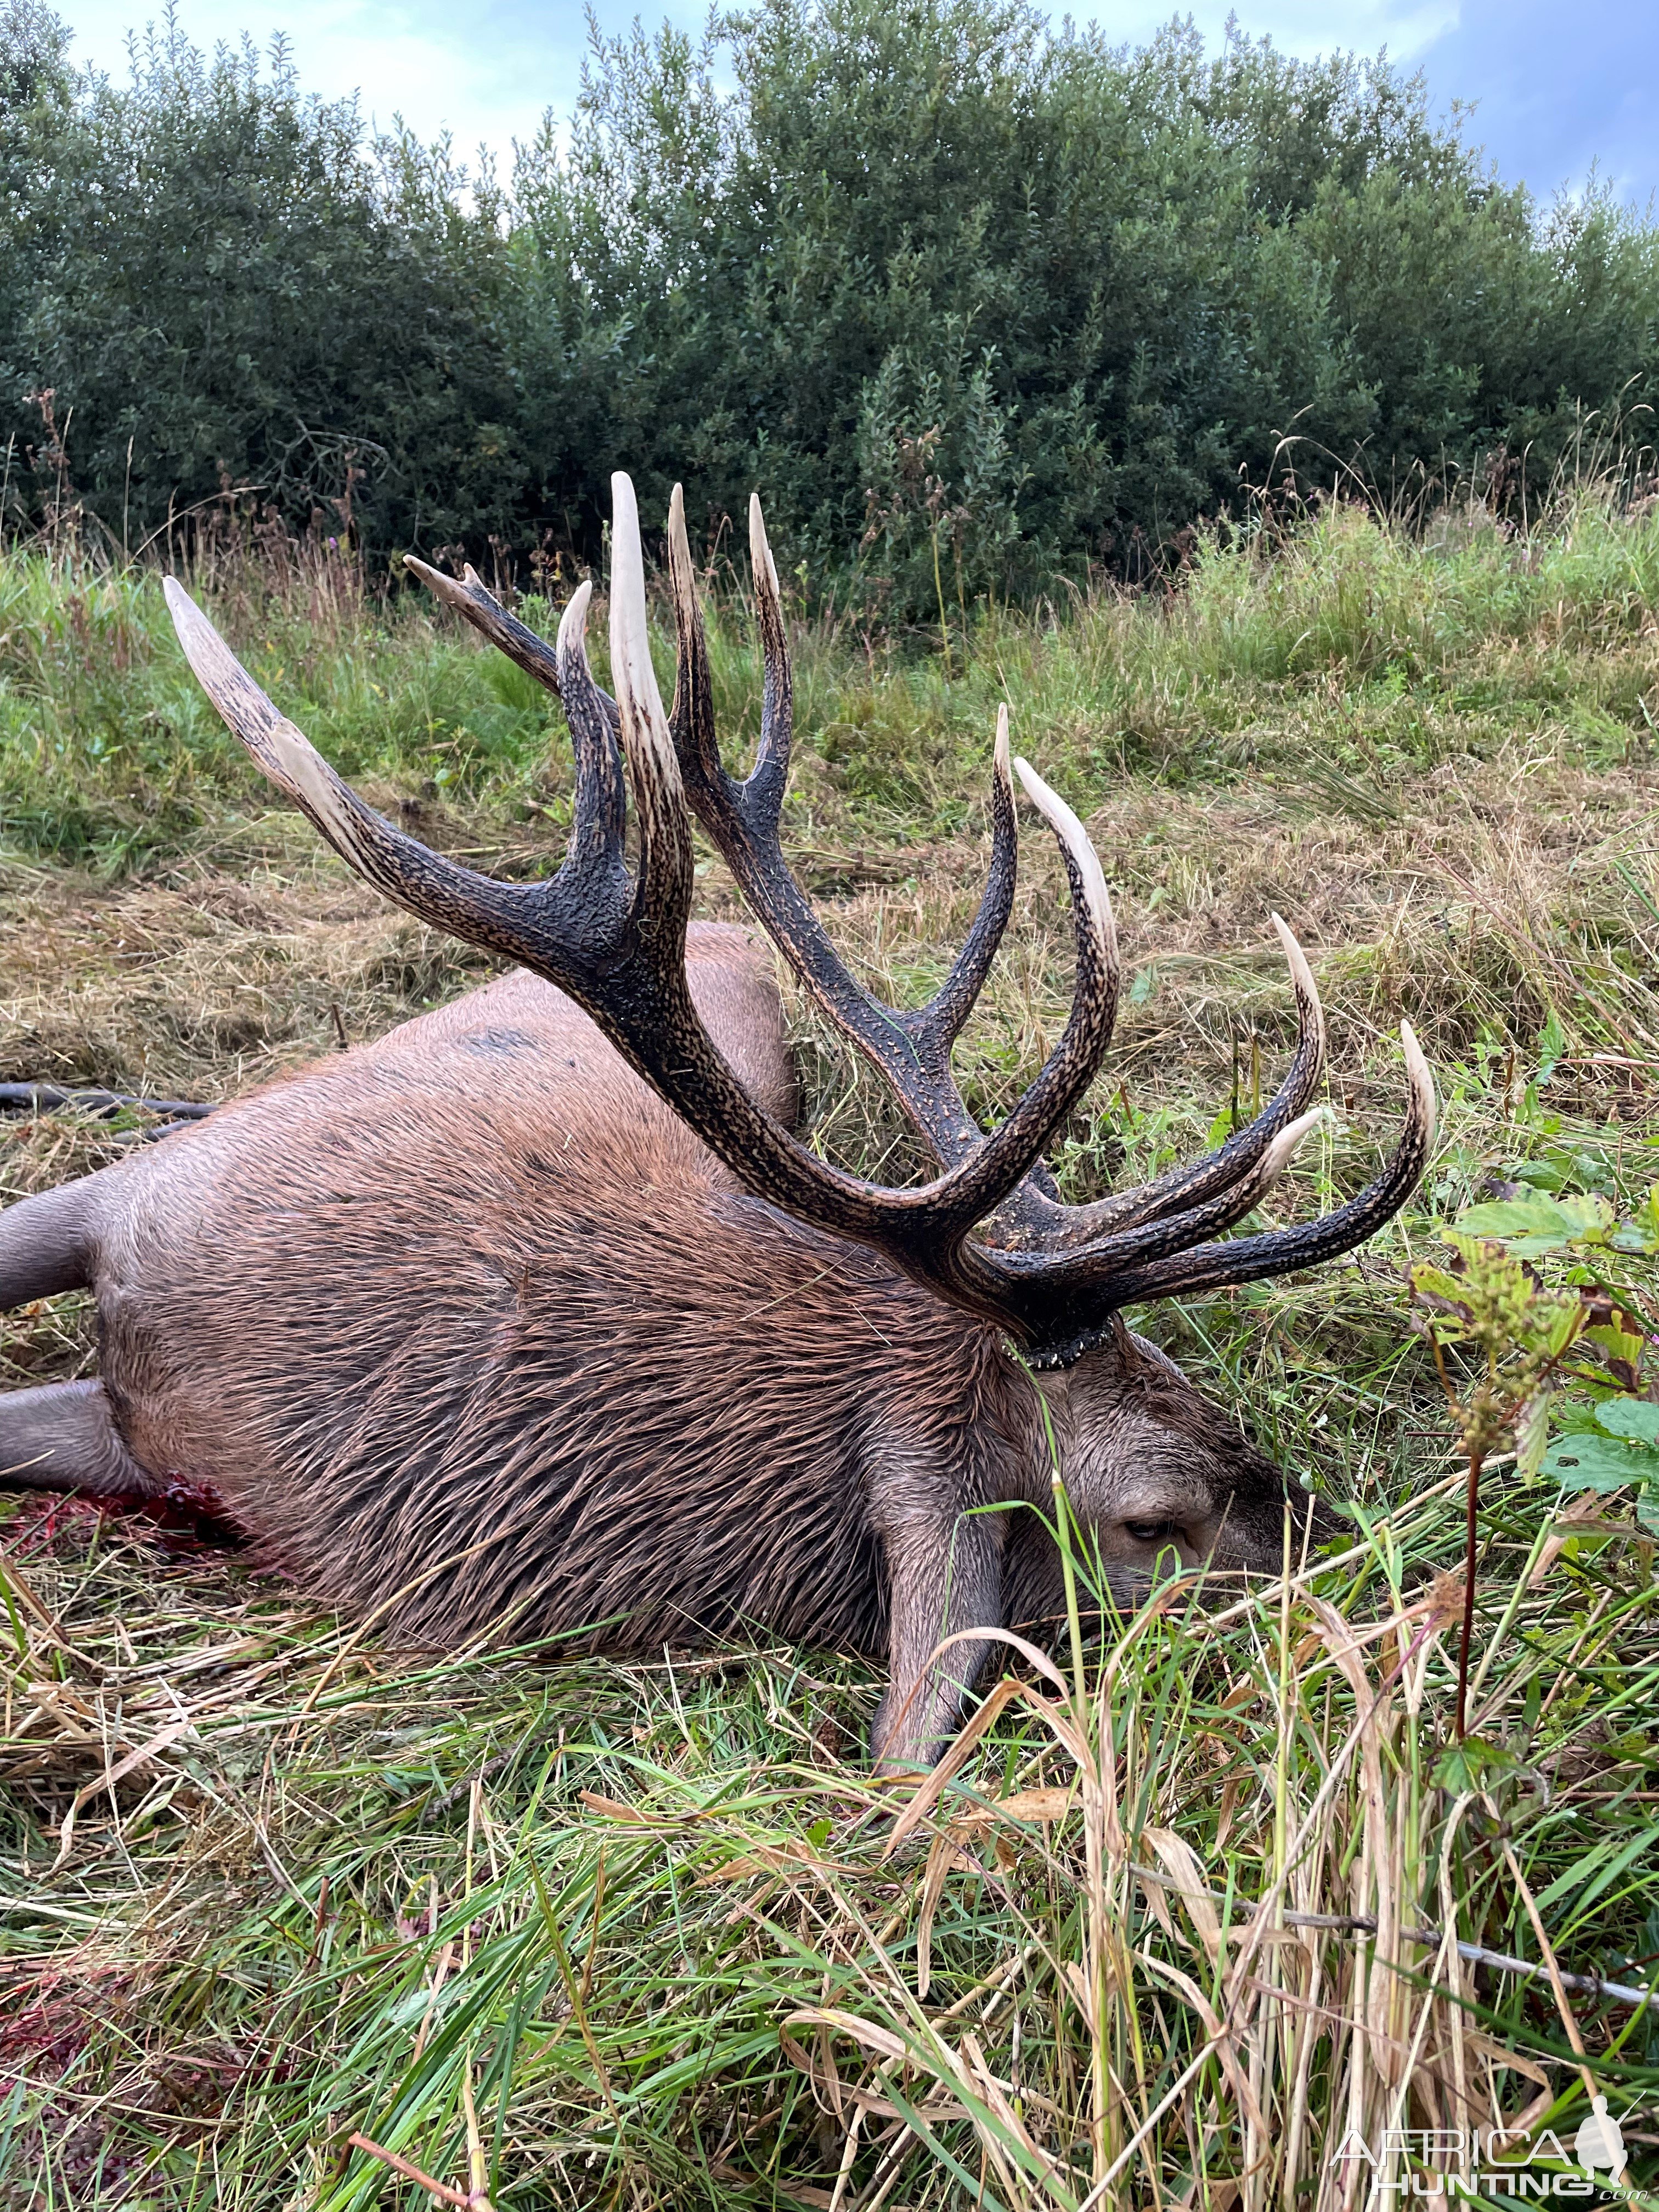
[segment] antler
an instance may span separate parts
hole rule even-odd
[[[944,986],[924,1007],[907,1012],[873,998],[847,970],[791,873],[780,849],[779,829],[793,732],[793,689],[781,598],[757,495],[750,501],[750,556],[764,668],[761,738],[750,775],[740,785],[723,769],[715,734],[707,647],[685,530],[681,489],[674,487],[667,533],[679,653],[672,728],[690,803],[767,929],[823,1009],[890,1085],[941,1167],[965,1157],[983,1138],[951,1074],[951,1048],[981,988],[1012,909],[1018,837],[1009,770],[1006,706],[1000,708],[994,761],[992,861],[973,927]],[[1111,1231],[1195,1208],[1237,1186],[1242,1202],[1208,1229],[1243,1218],[1262,1194],[1245,1182],[1312,1097],[1322,1073],[1325,1037],[1322,1013],[1309,964],[1286,925],[1273,916],[1291,966],[1298,1012],[1298,1045],[1284,1085],[1258,1118],[1206,1160],[1170,1172],[1146,1187],[1078,1209],[1061,1206],[1040,1164],[982,1234],[988,1244],[1069,1250]],[[1033,771],[1017,762],[1022,782],[1035,799]]]
[[[426,584],[562,700],[571,730],[578,787],[567,860],[550,883],[504,884],[433,853],[370,811],[260,692],[179,584],[167,580],[168,602],[190,664],[231,728],[348,863],[422,918],[532,968],[575,998],[629,1061],[754,1192],[805,1222],[881,1249],[910,1275],[1021,1336],[1037,1364],[1066,1364],[1106,1333],[1115,1309],[1133,1300],[1274,1275],[1353,1249],[1399,1208],[1420,1176],[1434,1133],[1433,1086],[1409,1028],[1401,1025],[1410,1089],[1401,1143],[1384,1173],[1349,1205],[1305,1227],[1209,1243],[1259,1203],[1318,1115],[1304,1111],[1322,1072],[1325,1031],[1313,979],[1294,937],[1275,915],[1298,1001],[1298,1044],[1285,1082],[1261,1115],[1206,1159],[1087,1207],[1060,1206],[1039,1159],[1045,1146],[1091,1083],[1110,1041],[1119,985],[1115,939],[1100,864],[1077,817],[1022,759],[1011,767],[1055,835],[1067,874],[1077,947],[1073,1007],[1060,1041],[1009,1117],[988,1136],[969,1115],[951,1072],[951,1048],[983,984],[1012,904],[1017,838],[1006,708],[1000,712],[993,774],[992,863],[976,918],[944,986],[923,1008],[902,1012],[872,997],[847,971],[783,859],[778,837],[792,732],[792,687],[781,600],[757,500],[750,502],[750,544],[765,672],[761,740],[751,773],[739,784],[719,760],[707,650],[678,486],[670,511],[669,551],[680,649],[672,716],[665,715],[649,655],[642,557],[632,483],[614,476],[611,663],[619,696],[613,702],[593,684],[582,645],[591,586],[582,585],[563,613],[556,653],[498,605],[469,567],[459,583],[409,558]],[[684,939],[693,882],[688,800],[771,935],[821,1006],[891,1085],[943,1172],[920,1189],[896,1190],[854,1178],[815,1158],[755,1104],[702,1030],[685,981]],[[623,857],[625,751],[640,818],[640,866],[631,878]]]
[[[845,1174],[814,1157],[756,1105],[702,1028],[685,977],[684,940],[693,879],[690,838],[676,757],[650,661],[638,524],[630,481],[614,476],[611,661],[619,694],[614,714],[591,679],[582,641],[591,586],[582,586],[566,609],[557,638],[556,685],[570,724],[577,764],[577,803],[568,854],[547,884],[504,884],[432,852],[370,811],[264,695],[175,580],[167,580],[167,601],[191,666],[233,732],[348,863],[413,912],[459,937],[519,960],[574,997],[630,1063],[753,1191],[799,1218],[886,1250],[904,1269],[963,1304],[998,1317],[964,1261],[968,1231],[1014,1189],[1091,1080],[1109,1041],[1118,988],[1115,945],[1100,866],[1073,813],[1033,775],[1027,785],[1060,838],[1073,896],[1078,981],[1071,1017],[1058,1045],[1006,1122],[935,1181],[916,1190],[892,1190]],[[641,833],[638,873],[630,884],[624,860],[617,721],[633,781]],[[471,577],[464,589],[470,608],[483,589]]]
[[[940,1169],[963,1160],[984,1139],[951,1073],[951,1049],[982,987],[1011,912],[1017,864],[1017,834],[1005,708],[999,709],[992,787],[993,854],[979,912],[945,985],[924,1007],[905,1011],[874,998],[848,972],[783,859],[779,836],[793,735],[793,686],[781,597],[757,495],[750,501],[750,545],[763,664],[762,728],[755,763],[740,784],[720,760],[706,641],[684,524],[683,494],[676,485],[671,501],[667,543],[679,647],[671,728],[688,800],[761,921],[816,1001],[890,1085]],[[992,1247],[1073,1252],[1103,1235],[1198,1209],[1231,1189],[1238,1201],[1221,1216],[1206,1212],[1204,1235],[1242,1218],[1262,1195],[1251,1176],[1316,1093],[1322,1073],[1326,1036],[1316,985],[1301,949],[1279,916],[1272,917],[1291,968],[1298,1014],[1298,1043],[1283,1085],[1258,1117],[1206,1159],[1171,1170],[1149,1185],[1076,1209],[1059,1205],[1052,1180],[1039,1161],[980,1233]],[[470,567],[459,584],[410,556],[405,565],[530,673],[557,691],[546,647],[496,603]]]
[[[965,1158],[983,1139],[951,1076],[951,1049],[986,979],[1012,909],[1017,866],[1017,831],[1006,707],[1000,708],[993,759],[991,863],[977,915],[946,981],[924,1007],[905,1012],[873,998],[848,973],[781,854],[779,830],[793,740],[793,687],[781,596],[757,495],[751,497],[749,520],[755,604],[763,649],[763,678],[761,735],[752,770],[740,784],[722,767],[716,735],[706,640],[685,528],[681,487],[672,496],[667,533],[678,644],[677,678],[671,725],[689,801],[762,922],[817,1001],[890,1085],[909,1119],[942,1167]],[[1018,772],[1035,804],[1059,803],[1022,761]]]

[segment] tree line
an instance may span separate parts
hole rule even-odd
[[[449,145],[369,132],[356,102],[306,95],[283,48],[199,52],[168,26],[136,43],[126,82],[70,68],[64,26],[36,0],[0,8],[0,422],[6,526],[38,529],[67,503],[128,552],[229,500],[350,537],[371,560],[448,548],[534,572],[599,555],[611,467],[631,469],[648,515],[684,478],[690,520],[713,550],[761,487],[781,556],[846,605],[906,621],[991,593],[1024,595],[1096,562],[1133,575],[1266,482],[1364,483],[1388,498],[1431,476],[1487,468],[1510,497],[1537,490],[1594,421],[1644,427],[1659,389],[1659,232],[1601,193],[1544,208],[1491,172],[1457,122],[1435,119],[1420,81],[1352,56],[1304,63],[1236,35],[1216,54],[1178,25],[1135,52],[1010,0],[763,0],[693,40],[671,29],[593,40],[575,114],[515,149],[507,173],[461,167]]]

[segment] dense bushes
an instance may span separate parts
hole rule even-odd
[[[354,105],[307,100],[283,64],[152,40],[125,88],[70,76],[58,26],[32,0],[0,12],[0,185],[12,248],[0,278],[0,375],[11,517],[37,519],[71,485],[115,540],[132,545],[225,486],[248,487],[290,520],[349,519],[370,552],[454,543],[525,556],[597,552],[610,467],[631,466],[650,511],[677,475],[712,543],[758,482],[781,547],[848,603],[908,618],[1103,560],[1127,570],[1289,460],[1306,485],[1350,465],[1382,488],[1508,448],[1536,481],[1566,453],[1589,410],[1607,420],[1659,397],[1659,247],[1655,234],[1597,201],[1539,215],[1426,113],[1421,88],[1381,65],[1298,63],[1243,40],[1212,58],[1177,30],[1135,54],[1048,24],[1017,0],[773,0],[722,22],[723,58],[671,32],[598,45],[564,144],[550,124],[505,184],[460,176],[444,149],[367,137]]]

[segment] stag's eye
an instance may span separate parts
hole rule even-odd
[[[1182,1532],[1178,1523],[1171,1520],[1144,1521],[1130,1520],[1122,1524],[1127,1534],[1133,1540],[1148,1543],[1164,1542],[1176,1539]]]

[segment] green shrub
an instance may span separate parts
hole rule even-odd
[[[1012,0],[780,0],[720,18],[701,45],[671,29],[596,40],[570,128],[549,121],[504,182],[462,172],[445,148],[369,136],[355,103],[304,97],[283,52],[264,70],[251,48],[206,60],[172,31],[148,40],[125,87],[70,71],[61,27],[32,0],[13,0],[0,21],[0,179],[11,250],[0,283],[0,433],[9,437],[3,498],[15,527],[88,515],[124,550],[173,534],[239,491],[292,527],[353,538],[378,562],[406,545],[546,570],[600,556],[611,468],[630,468],[650,513],[683,477],[693,526],[718,559],[757,484],[788,566],[861,621],[939,626],[1002,597],[1033,598],[1094,566],[1146,575],[1254,488],[1353,485],[1420,508],[1431,483],[1478,470],[1491,501],[1521,513],[1564,472],[1591,474],[1642,439],[1659,382],[1659,234],[1595,198],[1543,215],[1429,115],[1421,82],[1349,57],[1307,64],[1237,37],[1212,57],[1189,29],[1128,52]]]

